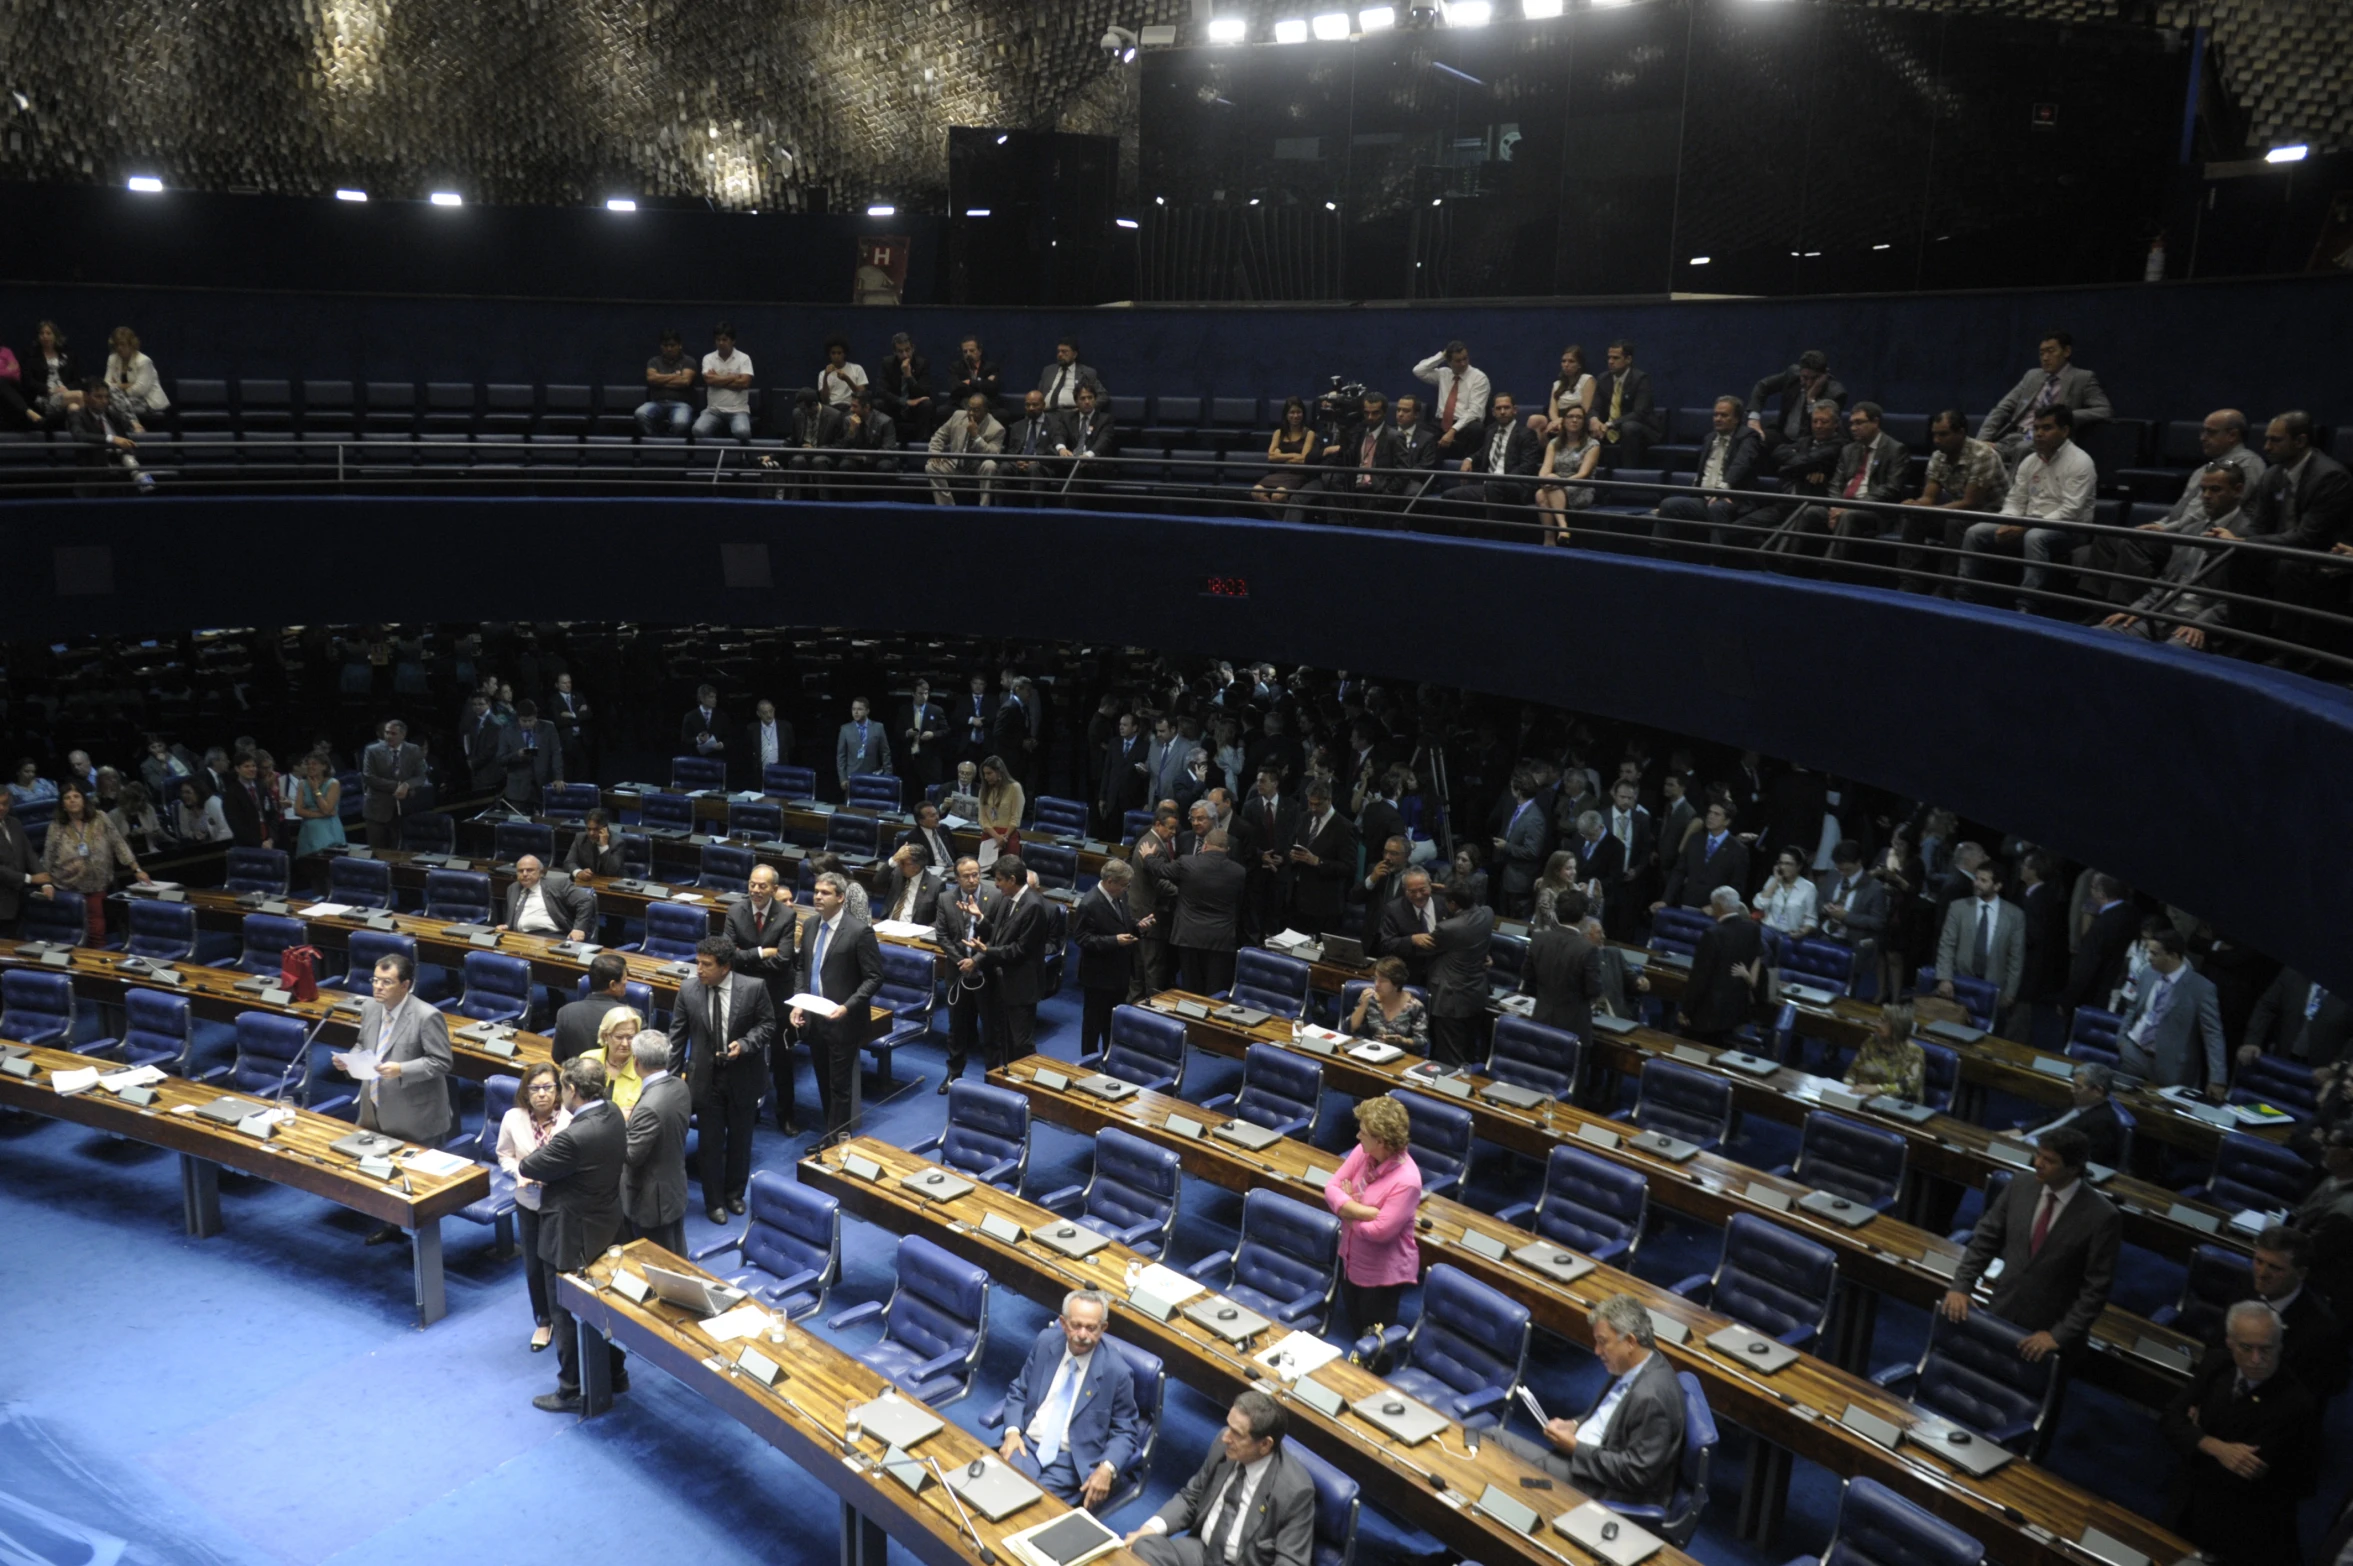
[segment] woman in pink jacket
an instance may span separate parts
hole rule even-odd
[[[1423,1181],[1408,1151],[1409,1123],[1406,1108],[1394,1095],[1382,1095],[1357,1104],[1358,1142],[1324,1190],[1327,1204],[1343,1223],[1340,1253],[1342,1270],[1341,1305],[1352,1332],[1361,1335],[1398,1322],[1401,1292],[1419,1277],[1419,1255],[1413,1226]]]

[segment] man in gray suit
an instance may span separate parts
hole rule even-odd
[[[1975,1285],[1997,1257],[2004,1265],[1988,1304],[1996,1316],[2029,1331],[2018,1352],[2028,1362],[2038,1362],[2055,1351],[2079,1352],[2109,1300],[2121,1237],[2121,1215],[2083,1176],[2089,1145],[2084,1132],[2066,1125],[2040,1134],[2030,1175],[2014,1176],[2002,1199],[1987,1206],[1940,1308],[1955,1323],[1967,1319]]]
[[[1998,863],[1989,859],[1974,871],[1973,896],[1957,898],[1948,906],[1939,939],[1935,967],[1938,996],[1951,1000],[1955,974],[1992,982],[1998,989],[1996,1020],[2008,1014],[2017,997],[2024,966],[2025,921],[2023,911],[2001,898],[2004,875]]]
[[[1508,781],[1513,804],[1503,834],[1493,839],[1497,906],[1506,916],[1524,916],[1529,910],[1535,878],[1542,858],[1546,827],[1545,815],[1533,796],[1539,791],[1533,774],[1516,770]]]
[[[454,1062],[444,1014],[413,995],[416,965],[406,953],[392,953],[379,960],[372,973],[373,997],[362,1004],[356,1053],[374,1053],[376,1077],[363,1083],[359,1098],[359,1125],[364,1129],[437,1148],[451,1133],[454,1121],[446,1080]],[[387,1243],[401,1236],[399,1226],[386,1224],[366,1237],[369,1244]],[[338,1070],[349,1070],[350,1053],[331,1057]]]
[[[1079,362],[1079,346],[1073,338],[1064,338],[1058,344],[1054,361],[1042,369],[1038,387],[1047,414],[1051,417],[1075,412],[1078,407],[1078,392],[1083,387],[1092,390],[1098,403],[1108,405],[1110,395],[1095,369]]]
[[[665,1034],[643,1030],[630,1041],[633,1060],[643,1085],[627,1118],[625,1164],[620,1187],[624,1213],[638,1235],[683,1258],[686,1254],[684,1223],[688,1184],[683,1152],[691,1111],[691,1092],[682,1078],[671,1074],[672,1050]]]
[[[864,697],[853,699],[849,721],[842,725],[838,735],[835,756],[837,779],[846,796],[851,777],[873,774],[888,774],[891,770],[891,757],[885,724],[871,720],[869,704]]]
[[[1428,979],[1432,1025],[1431,1058],[1449,1066],[1465,1065],[1480,1057],[1478,1034],[1488,1001],[1488,955],[1495,917],[1493,909],[1471,902],[1468,883],[1458,877],[1439,891],[1447,908],[1434,933],[1434,952]]]
[[[1982,423],[1977,438],[1995,445],[2013,470],[2032,444],[2034,414],[2053,405],[2067,407],[2074,416],[2074,431],[2079,437],[2112,415],[2112,405],[2092,370],[2072,366],[2072,337],[2064,331],[2047,332],[2039,346],[2039,368],[2024,375],[2016,386],[1990,411]]]
[[[1493,1437],[1516,1454],[1603,1503],[1650,1505],[1667,1503],[1672,1495],[1686,1433],[1682,1398],[1672,1365],[1657,1351],[1648,1309],[1635,1296],[1620,1294],[1601,1299],[1589,1316],[1595,1353],[1612,1376],[1609,1384],[1583,1419],[1552,1418],[1543,1429],[1550,1448],[1505,1430]]]
[[[1316,1497],[1313,1479],[1283,1448],[1288,1415],[1282,1406],[1265,1393],[1252,1389],[1241,1392],[1231,1404],[1220,1442],[1185,1487],[1126,1538],[1125,1543],[1149,1566],[1309,1566],[1313,1555]]]
[[[363,810],[369,847],[380,849],[398,847],[399,821],[413,795],[421,789],[427,775],[422,748],[407,742],[407,726],[395,718],[383,724],[380,740],[367,746],[362,758],[364,794]]]
[[[1855,954],[1855,974],[1859,977],[1878,974],[1878,956],[1887,921],[1887,892],[1881,882],[1866,873],[1864,852],[1860,842],[1844,838],[1832,849],[1832,870],[1821,875],[1816,888],[1822,935],[1850,946]]]
[[[526,854],[517,860],[515,877],[505,890],[505,920],[497,926],[498,930],[557,937],[577,942],[586,939],[599,927],[599,908],[594,894],[561,872],[549,876],[538,857]]]
[[[2120,1070],[2157,1086],[2197,1085],[2202,1072],[2207,1097],[2220,1103],[2228,1085],[2216,986],[2187,965],[2186,943],[2180,931],[2167,924],[2144,939],[2150,964],[2122,1018],[2117,1037]]]

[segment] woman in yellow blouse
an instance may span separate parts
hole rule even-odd
[[[1845,1085],[1853,1090],[1920,1103],[1925,1095],[1925,1052],[1912,1039],[1914,1012],[1908,1002],[1884,1005],[1870,1035],[1863,1042],[1845,1078]]]
[[[606,1098],[625,1116],[633,1107],[644,1085],[636,1070],[630,1042],[643,1026],[643,1018],[633,1007],[619,1006],[608,1010],[600,1021],[595,1049],[585,1052],[583,1058],[597,1059],[605,1065]]]

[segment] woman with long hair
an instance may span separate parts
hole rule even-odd
[[[95,806],[81,781],[70,779],[60,792],[56,814],[51,821],[43,849],[43,869],[51,876],[51,884],[83,895],[87,928],[92,945],[105,944],[105,902],[117,866],[128,870],[144,885],[152,879],[140,866],[126,840]]]
[[[559,1071],[552,1061],[533,1062],[525,1071],[513,1104],[501,1120],[496,1147],[497,1163],[514,1183],[520,1247],[525,1260],[527,1288],[535,1324],[529,1347],[534,1354],[547,1348],[552,1339],[548,1264],[540,1258],[538,1242],[543,1190],[539,1182],[521,1179],[518,1164],[569,1123],[570,1113],[562,1108]],[[616,1008],[608,1017],[628,1009]]]
[[[1268,462],[1283,465],[1263,476],[1253,488],[1252,499],[1278,516],[1302,481],[1317,451],[1317,434],[1310,424],[1305,401],[1294,395],[1285,400],[1280,425],[1271,438],[1267,452]]]

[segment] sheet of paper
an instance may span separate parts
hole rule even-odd
[[[342,1055],[344,1073],[361,1082],[376,1080],[381,1075],[377,1069],[378,1052],[355,1050]]]
[[[1294,949],[1315,944],[1314,937],[1302,932],[1287,927],[1274,937],[1267,938],[1267,945],[1281,949]]]
[[[1257,1362],[1275,1371],[1286,1381],[1293,1381],[1340,1357],[1342,1352],[1338,1346],[1310,1333],[1293,1331],[1255,1356]]]
[[[166,1074],[159,1068],[153,1065],[143,1065],[107,1074],[101,1078],[101,1085],[110,1091],[118,1092],[126,1088],[150,1086],[165,1079]]]
[[[438,1150],[425,1150],[404,1156],[400,1161],[408,1168],[431,1177],[447,1177],[472,1167],[471,1161],[454,1154]]]
[[[802,992],[791,997],[787,1004],[788,1011],[796,1009],[825,1018],[833,1018],[840,1009],[839,1004],[816,994]]]
[[[1345,1044],[1351,1042],[1351,1035],[1319,1025],[1310,1024],[1301,1029],[1305,1036],[1336,1045]]]
[[[51,1079],[54,1090],[61,1095],[70,1095],[90,1090],[98,1084],[100,1072],[97,1066],[54,1072]]]
[[[299,910],[300,916],[305,918],[322,917],[335,917],[351,914],[354,910],[352,905],[330,902],[322,902]]]
[[[757,1305],[746,1303],[716,1317],[707,1319],[700,1324],[703,1331],[714,1340],[722,1343],[756,1336],[765,1330],[771,1318],[769,1312]]]
[[[679,890],[670,893],[670,900],[686,903],[701,903],[709,900],[700,893],[692,890]]]
[[[1205,1292],[1204,1287],[1178,1271],[1157,1263],[1146,1266],[1135,1287],[1172,1305],[1180,1305]]]
[[[878,935],[902,939],[929,940],[935,938],[936,926],[896,920],[879,920],[872,925]]]

